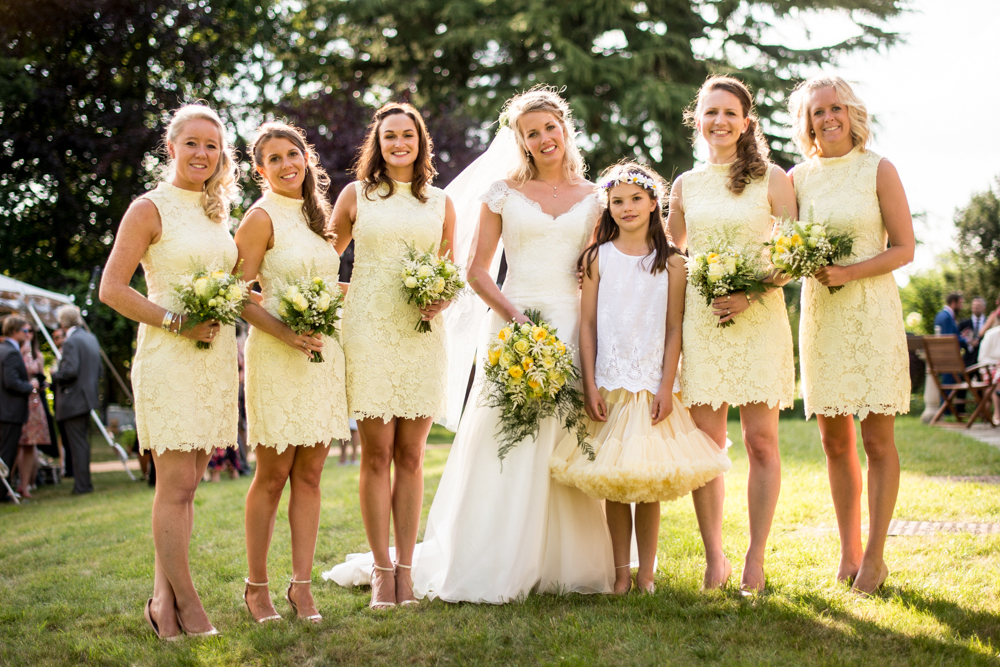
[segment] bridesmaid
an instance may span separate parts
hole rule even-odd
[[[347,366],[347,398],[361,436],[360,502],[366,534],[374,556],[371,607],[380,609],[417,602],[412,590],[411,566],[423,499],[422,455],[433,418],[444,412],[447,364],[441,319],[435,318],[450,302],[437,302],[420,311],[406,302],[399,277],[407,242],[422,251],[436,244],[441,255],[453,246],[455,210],[448,196],[430,184],[436,172],[432,164],[432,143],[420,114],[409,104],[389,103],[375,113],[354,169],[358,180],[348,185],[339,195],[334,211],[337,252],[342,252],[355,239],[355,265],[343,320],[343,335]],[[413,329],[418,317],[433,322],[431,333],[421,333]],[[394,528],[396,562],[391,562],[389,545],[390,517]]]
[[[174,639],[181,633],[195,636],[216,635],[194,587],[189,568],[188,553],[193,525],[195,492],[215,447],[236,447],[238,379],[235,328],[210,321],[191,326],[172,287],[191,274],[193,267],[227,271],[236,263],[237,249],[228,229],[230,204],[237,193],[235,164],[220,116],[207,107],[196,103],[176,110],[164,136],[170,161],[167,178],[152,191],[134,201],[123,218],[100,287],[100,300],[121,314],[140,323],[132,376],[136,402],[136,423],[141,450],[151,449],[158,476],[151,518],[155,550],[154,596],[146,602],[145,618],[159,638]],[[140,262],[143,267],[148,288],[147,298],[128,285]],[[196,340],[212,344],[209,350],[197,349]]]
[[[249,572],[243,597],[248,609],[257,622],[279,620],[268,591],[267,558],[279,501],[287,481],[292,481],[288,512],[291,535],[293,573],[285,596],[298,618],[318,622],[323,618],[317,611],[309,588],[320,515],[320,480],[332,438],[349,438],[343,350],[338,341],[305,334],[298,335],[277,317],[278,287],[305,277],[320,277],[336,290],[340,262],[328,224],[331,211],[326,195],[329,180],[300,129],[281,123],[267,123],[261,127],[251,149],[254,167],[261,180],[264,193],[245,216],[235,236],[244,275],[249,282],[257,281],[263,288],[263,304],[249,303],[243,317],[253,325],[246,343],[245,382],[249,445],[256,448],[257,465],[245,507],[246,542]],[[310,363],[311,352],[322,351],[324,363]]]
[[[804,216],[812,206],[815,220],[855,235],[853,253],[840,264],[820,269],[811,280],[804,280],[799,338],[802,381],[806,417],[816,414],[824,450],[841,541],[841,557],[836,580],[850,582],[858,593],[869,594],[881,587],[889,573],[882,555],[898,492],[900,467],[894,440],[894,414],[908,412],[910,395],[907,346],[898,289],[891,272],[913,261],[915,241],[906,195],[894,165],[866,148],[872,134],[866,107],[842,77],[822,76],[802,83],[789,99],[795,140],[805,161],[792,170],[795,192]],[[867,461],[869,525],[867,547],[861,549],[861,471],[856,448],[854,414],[861,420],[861,433]],[[826,288],[844,286],[834,295]]]
[[[766,294],[750,297],[741,292],[717,299],[709,307],[690,282],[687,288],[683,330],[681,384],[683,401],[698,427],[710,435],[721,448],[726,447],[726,420],[729,405],[739,405],[743,439],[749,460],[748,501],[750,537],[741,580],[741,590],[760,593],[765,585],[764,564],[765,548],[780,490],[780,461],[778,443],[778,410],[793,405],[794,379],[792,339],[779,279]],[[768,161],[769,150],[753,110],[752,94],[741,81],[717,75],[704,82],[688,118],[708,147],[708,163],[678,177],[671,193],[668,223],[674,243],[691,253],[705,252],[714,235],[721,234],[746,247],[758,247],[772,235],[772,216],[796,217],[797,211],[793,188],[786,174]],[[724,483],[722,475],[692,494],[706,553],[705,588],[721,588],[729,578],[732,568],[722,549]],[[719,324],[730,321],[734,325],[721,329]]]

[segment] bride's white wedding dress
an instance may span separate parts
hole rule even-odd
[[[566,431],[554,417],[542,422],[537,439],[521,442],[507,455],[501,471],[496,436],[499,410],[478,406],[481,377],[479,371],[429,514],[423,543],[417,547],[412,570],[416,597],[503,604],[532,592],[610,593],[615,578],[610,539],[601,504],[576,489],[553,482],[548,471],[549,456]],[[576,274],[576,260],[590,238],[599,210],[597,198],[590,195],[556,218],[544,213],[536,203],[499,180],[482,197],[492,211],[501,214],[508,270],[502,292],[521,311],[535,307],[558,331],[559,338],[577,347],[579,325],[579,290]],[[368,583],[372,560],[371,553],[351,557],[322,576],[345,586]],[[479,353],[506,323],[491,311],[484,320],[479,339]]]

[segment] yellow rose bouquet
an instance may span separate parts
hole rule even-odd
[[[284,323],[297,334],[310,333],[336,337],[339,341],[339,335],[336,327],[343,304],[343,294],[335,283],[331,290],[322,277],[305,278],[286,282],[278,301],[278,313]],[[320,351],[312,351],[310,362],[321,364],[324,360]]]
[[[851,234],[833,231],[825,224],[814,222],[814,206],[810,207],[807,221],[782,220],[777,227],[775,235],[765,245],[775,268],[796,279],[811,276],[818,270],[850,255],[853,249],[854,238]],[[843,286],[832,286],[828,288],[831,294],[840,290]]]
[[[241,262],[235,274],[221,270],[209,271],[205,269],[194,270],[193,274],[174,287],[174,292],[182,304],[184,313],[187,317],[186,325],[192,327],[206,321],[215,320],[224,325],[233,325],[241,314],[246,302],[248,286],[242,279]],[[197,341],[197,349],[211,349],[211,343]]]
[[[435,246],[424,252],[418,252],[414,246],[407,244],[407,251],[401,274],[402,284],[408,303],[415,303],[419,308],[423,308],[434,302],[455,299],[467,285],[460,275],[460,268],[446,256],[438,256]],[[414,329],[420,332],[428,332],[432,331],[430,322],[419,319]]]
[[[503,328],[489,346],[484,364],[485,380],[480,401],[483,406],[501,408],[498,457],[502,461],[512,448],[528,437],[537,438],[541,420],[555,415],[563,422],[566,429],[576,433],[579,445],[593,461],[595,452],[585,439],[586,431],[581,418],[583,407],[582,395],[576,384],[580,374],[572,359],[572,352],[557,336],[557,330],[544,320],[536,309],[524,312],[531,322],[519,325],[512,322]]]
[[[768,286],[763,281],[765,274],[759,257],[738,249],[732,245],[724,242],[717,242],[712,244],[707,252],[699,253],[688,258],[687,263],[688,279],[710,306],[714,299],[742,291],[749,297],[755,294],[764,294]],[[719,325],[724,328],[732,325],[735,320],[730,320]]]

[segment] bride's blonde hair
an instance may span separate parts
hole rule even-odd
[[[229,219],[230,208],[239,191],[236,178],[237,166],[232,147],[227,140],[224,124],[216,112],[204,104],[195,103],[185,105],[174,111],[164,135],[164,145],[172,144],[176,142],[185,124],[191,120],[200,119],[207,120],[216,126],[220,135],[220,157],[215,171],[205,183],[201,203],[207,217],[216,222],[223,222]],[[167,181],[172,180],[175,164],[171,158],[165,166],[161,178]]]
[[[550,86],[538,85],[526,92],[516,95],[505,103],[500,119],[502,124],[508,125],[514,133],[519,149],[519,163],[510,176],[519,186],[537,176],[537,169],[518,125],[519,118],[527,113],[544,112],[551,114],[561,126],[565,141],[563,167],[565,176],[568,182],[575,184],[584,178],[586,166],[575,140],[572,113],[567,102]]]

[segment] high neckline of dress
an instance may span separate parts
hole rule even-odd
[[[861,148],[856,145],[853,149],[843,156],[831,157],[827,157],[817,156],[818,160],[825,166],[841,163],[845,163],[855,160],[861,153]]]
[[[709,162],[706,161],[704,164],[707,171],[719,173],[727,173],[730,169],[733,163],[732,162],[728,163],[721,164]]]
[[[157,189],[170,193],[178,198],[191,203],[200,203],[203,191],[193,191],[178,187],[168,182],[162,181],[164,182],[160,182]]]
[[[412,189],[412,183],[408,182],[398,181],[394,179],[391,179],[394,184],[398,187],[408,189]]]
[[[264,200],[277,205],[289,208],[299,208],[303,206],[304,200],[281,195],[270,190],[265,190],[263,197]]]

